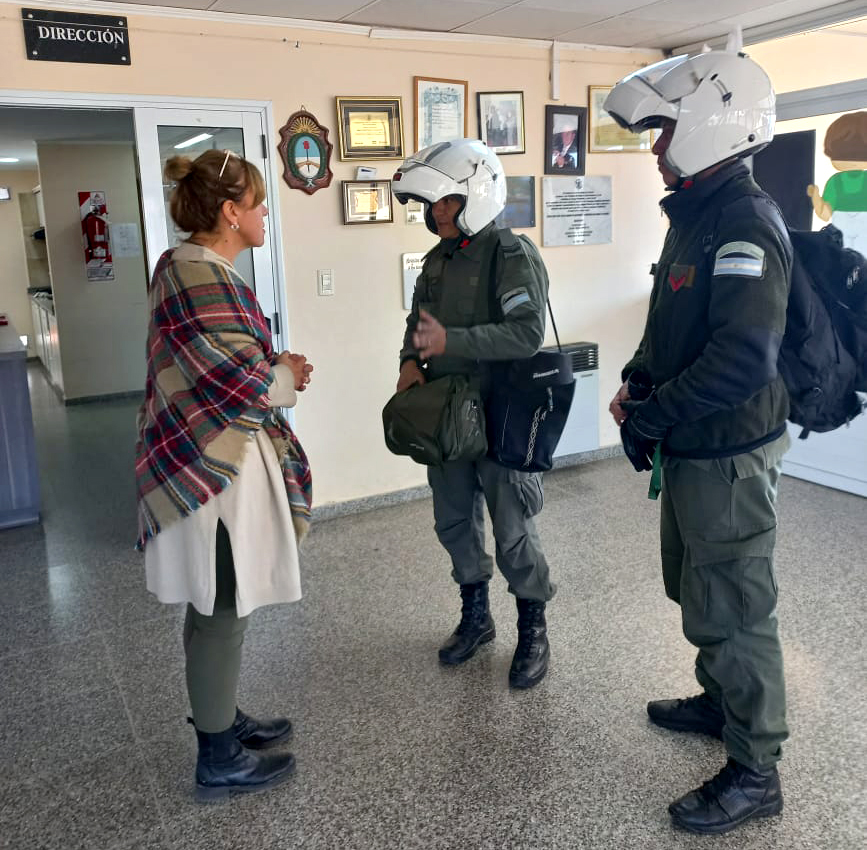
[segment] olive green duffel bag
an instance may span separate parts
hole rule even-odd
[[[483,408],[477,379],[470,379],[461,375],[451,375],[421,384],[416,384],[404,391],[395,394],[384,407],[382,415],[386,445],[393,454],[409,456],[418,463],[426,465],[440,465],[444,462],[460,459],[474,459],[485,455],[487,451]]]

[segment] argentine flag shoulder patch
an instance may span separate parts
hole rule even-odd
[[[764,249],[752,243],[744,241],[728,242],[720,247],[715,256],[715,263],[712,276],[727,276],[731,275],[758,278],[763,277],[765,253]]]

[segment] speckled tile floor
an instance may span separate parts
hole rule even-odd
[[[248,635],[240,703],[253,714],[286,711],[295,723],[296,776],[277,790],[215,806],[199,807],[191,797],[195,742],[187,724],[181,648],[181,609],[158,604],[144,589],[141,558],[131,548],[135,525],[131,468],[135,403],[121,402],[63,408],[36,371],[30,372],[44,495],[44,524],[0,532],[0,847],[171,850],[302,848],[329,850],[533,848],[658,850],[714,847],[771,850],[847,850],[865,846],[867,828],[867,654],[865,650],[867,500],[784,477],[777,565],[792,735],[781,768],[786,805],[784,816],[748,825],[722,838],[704,839],[671,829],[666,811],[668,801],[714,774],[725,758],[718,741],[663,731],[647,724],[646,699],[693,694],[692,651],[680,634],[678,609],[663,596],[656,552],[657,506],[645,499],[646,485],[621,458],[561,470],[546,476],[546,505],[538,524],[560,588],[548,611],[553,658],[549,677],[530,693],[509,692],[506,676],[515,639],[514,608],[501,577],[491,587],[498,637],[462,668],[440,668],[435,650],[457,621],[458,597],[434,535],[428,499],[317,523],[305,549],[303,602],[256,612]]]

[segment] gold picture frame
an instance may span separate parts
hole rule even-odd
[[[347,225],[360,224],[388,223],[393,221],[393,204],[390,180],[374,180],[370,181],[348,180],[342,181],[343,199],[343,223]]]
[[[401,103],[401,97],[371,97],[363,96],[343,97],[336,98],[340,160],[367,159],[404,159],[404,154]]]
[[[647,130],[640,133],[633,133],[619,126],[611,116],[603,108],[603,104],[612,87],[608,86],[589,86],[588,99],[588,152],[593,153],[601,153],[650,152],[659,132],[658,130]]]

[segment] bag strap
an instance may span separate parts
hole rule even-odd
[[[501,322],[503,318],[499,303],[496,298],[497,263],[500,247],[510,247],[520,241],[509,228],[496,229],[497,239],[493,241],[487,256],[484,260],[480,280],[485,278],[485,268],[487,268],[488,285],[487,290],[489,319],[493,320],[499,314]],[[547,310],[550,317],[555,336],[558,352],[563,353],[556,324],[550,302],[550,298],[546,297]],[[480,297],[482,293],[482,287],[480,286]]]

